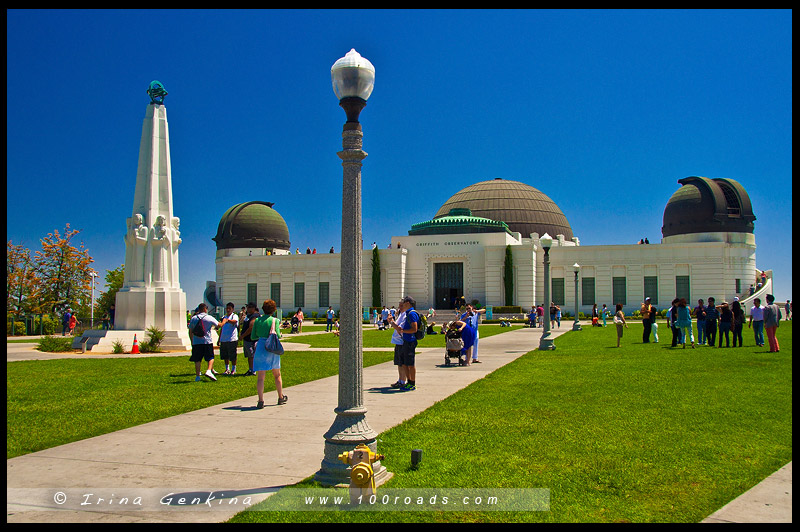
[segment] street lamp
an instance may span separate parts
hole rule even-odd
[[[540,239],[540,243],[544,251],[544,291],[545,307],[544,326],[542,335],[540,339],[539,350],[553,350],[556,348],[551,337],[550,339],[550,324],[549,307],[551,303],[550,270],[550,266],[549,251],[552,246],[553,240],[549,234],[545,233]]]
[[[353,450],[360,444],[366,444],[372,452],[376,452],[377,434],[366,421],[366,409],[363,404],[363,346],[361,309],[362,301],[362,269],[361,171],[362,161],[368,154],[362,150],[363,133],[358,118],[373,90],[375,70],[372,64],[353,49],[335,62],[331,68],[332,85],[340,105],[346,111],[347,121],[343,126],[342,141],[343,150],[337,153],[342,160],[343,172],[341,275],[339,358],[338,405],[334,410],[336,417],[325,435],[324,458],[314,480],[326,485],[350,485],[348,466],[338,459],[339,455]],[[375,485],[379,485],[393,476],[379,461],[373,464]]]
[[[92,271],[88,274],[91,276],[91,296],[90,327],[88,328],[92,329],[94,324],[93,320],[94,312],[94,298],[95,282],[95,278],[99,276],[96,272]]]
[[[581,326],[579,322],[578,311],[578,275],[580,270],[580,266],[577,262],[573,264],[575,287],[575,314],[574,321],[572,329],[574,331],[578,331],[582,330]]]

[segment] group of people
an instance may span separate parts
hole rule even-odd
[[[531,309],[527,315],[529,326],[533,328],[538,327],[544,327],[544,318],[545,310],[542,304],[531,306]],[[562,315],[561,307],[553,302],[551,302],[549,310],[551,328],[556,328],[560,327]]]
[[[766,296],[766,305],[762,305],[760,298],[755,298],[749,314],[749,323],[738,297],[730,304],[725,301],[717,305],[714,297],[710,297],[705,301],[699,298],[697,306],[692,309],[684,298],[675,298],[666,313],[666,321],[672,333],[671,348],[681,344],[685,348],[688,340],[692,349],[695,345],[692,321],[696,321],[698,333],[698,345],[715,346],[718,332],[719,336],[718,347],[723,347],[723,337],[727,348],[731,346],[731,335],[733,347],[743,347],[743,332],[744,324],[753,329],[756,346],[765,346],[764,333],[766,332],[770,352],[779,352],[779,346],[776,331],[782,316],[779,306],[774,302],[774,296],[770,294]],[[643,321],[643,343],[649,343],[651,333],[658,343],[658,329],[656,321],[659,312],[648,297],[641,306],[641,313]],[[618,345],[622,334],[618,324]]]
[[[212,328],[219,330],[220,357],[225,363],[225,374],[236,375],[237,351],[240,329],[245,357],[249,367],[244,376],[256,375],[258,399],[256,407],[260,409],[264,407],[264,384],[267,371],[272,371],[278,397],[278,405],[286,404],[288,397],[283,394],[280,366],[280,355],[267,350],[266,341],[273,335],[280,339],[281,335],[278,317],[273,316],[278,307],[272,299],[263,301],[262,308],[263,314],[259,314],[255,303],[247,303],[243,320],[236,314],[233,302],[226,305],[225,314],[221,321],[208,314],[208,307],[204,302],[198,306],[188,325],[192,341],[192,353],[189,360],[195,364],[196,381],[202,381],[201,365],[204,359],[207,363],[207,371],[203,374],[212,381],[216,381],[218,373],[213,369],[214,361],[214,341],[211,335]]]
[[[306,252],[306,254],[317,254],[317,252],[316,248],[313,248],[307,247]],[[329,251],[331,254],[335,253],[334,248],[332,245]],[[296,248],[295,253],[296,254],[301,254],[299,248]]]

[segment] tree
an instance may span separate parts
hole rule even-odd
[[[107,290],[101,293],[96,303],[95,312],[100,316],[109,309],[111,305],[115,304],[116,293],[122,288],[124,279],[124,265],[120,265],[119,267],[112,270],[106,270],[105,280]]]
[[[42,250],[35,253],[34,261],[41,284],[41,304],[48,310],[54,311],[58,308],[72,307],[80,314],[88,315],[91,298],[91,280],[90,273],[95,272],[89,265],[94,262],[81,241],[78,248],[72,244],[80,230],[71,229],[67,222],[63,237],[57,229],[41,240]]]
[[[40,291],[41,287],[35,266],[32,259],[30,250],[20,245],[14,245],[11,241],[7,241],[7,312],[11,312],[18,317],[28,314],[41,312],[40,305]]]
[[[505,304],[508,306],[513,305],[514,284],[513,275],[513,260],[511,246],[507,244],[505,253],[504,272]]]
[[[373,256],[372,259],[372,307],[379,307],[381,304],[381,288],[380,286],[381,282],[380,259],[378,250],[376,246],[372,251]]]

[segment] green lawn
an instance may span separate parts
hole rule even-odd
[[[256,394],[256,377],[219,375],[217,383],[208,381],[195,382],[194,365],[184,356],[142,358],[68,359],[7,362],[7,459],[16,456],[91,437]],[[338,352],[291,352],[281,360],[283,383],[286,387],[338,374]],[[392,360],[393,352],[364,352],[364,367]],[[274,382],[269,376],[265,382],[265,391],[274,391]],[[240,354],[238,372],[243,373],[248,369]],[[217,358],[214,369],[224,371],[224,364]]]
[[[332,333],[312,335],[293,335],[284,333],[280,341],[307,344],[312,348],[339,348],[339,338]],[[392,330],[379,330],[366,327],[363,331],[363,348],[393,348],[391,342]],[[480,325],[480,339],[522,328],[523,326],[502,327],[498,325]],[[419,348],[435,347],[445,349],[445,336],[441,334],[435,335],[428,335],[417,343]]]
[[[745,348],[671,348],[662,327],[661,344],[641,344],[641,330],[634,323],[625,333],[620,350],[616,348],[615,329],[588,328],[556,338],[556,351],[533,351],[379,436],[378,451],[387,456],[383,463],[396,476],[377,491],[404,488],[549,488],[551,510],[539,512],[356,512],[352,511],[296,512],[267,510],[292,500],[292,488],[286,488],[251,511],[241,512],[231,521],[242,522],[699,522],[792,459],[792,324],[783,322],[777,332],[782,352],[775,354],[753,346],[751,331],[745,330]],[[417,471],[410,468],[411,449],[423,449],[423,462]],[[299,486],[312,489],[316,484],[308,479]]]

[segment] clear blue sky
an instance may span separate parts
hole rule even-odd
[[[38,250],[38,239],[68,223],[79,229],[101,275],[124,262],[125,219],[131,215],[142,122],[149,99],[144,90],[154,78],[166,86],[175,215],[181,218],[180,276],[190,309],[200,302],[206,281],[215,279],[215,235],[221,215],[233,204],[251,200],[272,201],[289,226],[292,248],[339,249],[341,212],[341,130],[345,117],[331,88],[330,66],[353,47],[375,65],[375,89],[361,117],[366,157],[363,168],[363,243],[386,246],[392,236],[406,234],[412,223],[429,220],[451,195],[474,182],[500,177],[522,181],[544,192],[560,206],[583,245],[634,243],[644,237],[660,242],[663,210],[681,178],[694,175],[733,178],[746,188],[754,205],[758,268],[775,270],[777,300],[792,299],[792,11],[490,11],[242,11],[10,10],[7,16],[7,238]]]

